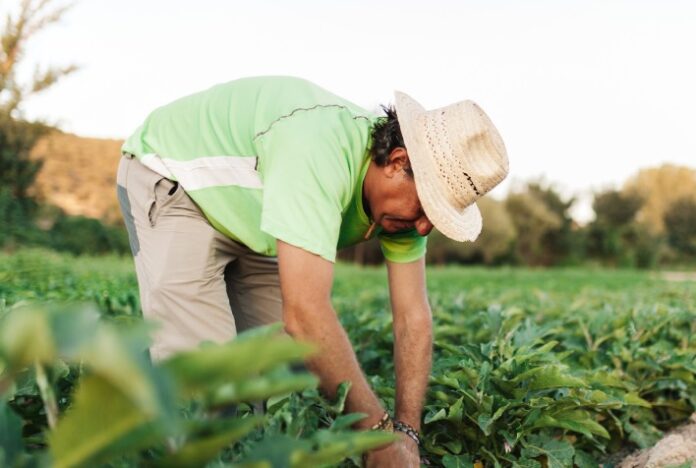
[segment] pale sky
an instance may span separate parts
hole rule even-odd
[[[617,186],[641,168],[668,162],[696,167],[696,1],[595,0],[571,1],[404,1],[282,1],[82,0],[61,21],[32,40],[26,53],[26,71],[36,64],[79,64],[81,70],[26,104],[26,116],[43,118],[81,136],[126,138],[154,108],[176,98],[237,77],[265,74],[286,74],[304,77],[368,109],[392,101],[394,88],[408,93],[429,109],[465,99],[473,99],[488,113],[504,138],[510,159],[510,178],[492,193],[503,196],[516,182],[542,177],[554,183],[563,193],[587,197],[592,190]],[[588,219],[591,210],[585,201],[574,208],[578,219]]]

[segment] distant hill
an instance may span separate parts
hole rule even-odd
[[[116,196],[115,182],[122,140],[87,138],[56,131],[44,137],[38,142],[32,151],[32,158],[44,160],[43,165],[37,177],[34,187],[34,193],[40,201],[59,207],[69,214],[98,218],[111,223],[119,221],[121,217]]]

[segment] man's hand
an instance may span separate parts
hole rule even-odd
[[[420,467],[420,456],[418,446],[414,441],[404,434],[396,432],[403,437],[386,447],[378,450],[374,450],[368,453],[366,457],[366,468],[392,468],[416,468]]]
[[[423,404],[431,367],[432,345],[432,320],[426,292],[425,269],[424,257],[411,263],[401,263],[387,262],[389,278],[390,296],[393,314],[394,350],[396,381],[395,419],[402,421],[419,431]]]
[[[402,437],[403,441],[404,450],[406,453],[407,461],[409,468],[410,466],[419,467],[420,465],[420,453],[418,444],[415,441],[405,434],[399,433]]]
[[[356,357],[346,333],[341,325],[331,304],[331,290],[333,279],[333,264],[325,259],[282,241],[278,241],[278,257],[280,281],[283,303],[283,319],[286,331],[293,337],[310,342],[318,346],[318,352],[307,361],[307,367],[319,377],[321,390],[331,398],[335,397],[337,388],[340,383],[347,380],[352,383],[346,402],[346,412],[364,412],[368,416],[356,424],[356,428],[365,429],[370,427],[378,421],[384,413],[384,409],[369,385],[360,368]]]

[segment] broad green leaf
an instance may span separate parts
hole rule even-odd
[[[615,374],[606,372],[594,372],[586,377],[589,384],[599,384],[607,387],[622,388],[631,388],[631,383],[625,379],[623,379],[619,376]]]
[[[333,422],[331,426],[331,431],[339,431],[348,429],[354,424],[364,419],[367,415],[364,413],[349,413],[351,414],[342,415],[336,418]]]
[[[547,461],[548,468],[565,468],[572,466],[572,462],[574,454],[574,450],[572,445],[566,441],[551,439],[545,439],[541,436],[530,436],[524,443],[524,447],[521,453],[522,457],[530,458],[536,458],[540,456],[545,456]]]
[[[230,466],[230,468],[273,468],[272,464],[267,461],[251,461],[249,462],[236,463]]]
[[[291,394],[291,392],[289,392],[285,394],[276,395],[269,398],[268,399],[266,403],[267,407],[268,410],[272,410],[276,405],[281,405],[287,401]]]
[[[445,442],[443,442],[443,445],[452,453],[456,455],[460,454],[460,453],[462,449],[462,444],[460,440],[456,439],[451,441]]]
[[[552,340],[547,343],[543,345],[536,350],[539,353],[546,353],[550,351],[554,348],[560,343],[556,340]]]
[[[0,354],[4,354],[11,367],[16,370],[37,363],[50,364],[59,357],[75,357],[85,344],[94,339],[94,333],[99,323],[99,314],[91,307],[80,305],[64,306],[60,307],[54,306],[37,305],[16,308],[0,320]]]
[[[437,456],[451,455],[446,448],[435,441],[426,439],[424,445],[424,449],[430,454],[439,455]]]
[[[435,390],[432,394],[435,400],[437,400],[442,403],[448,406],[453,403],[456,399],[456,398],[440,390]]]
[[[521,347],[525,345],[532,346],[541,340],[551,332],[547,327],[542,326],[538,326],[532,322],[528,317],[524,323],[524,325],[517,329],[513,336],[513,344],[517,347]]]
[[[60,307],[52,307],[48,314],[53,337],[59,354],[64,357],[74,359],[84,346],[95,339],[95,334],[100,323],[100,314],[90,305],[76,305]]]
[[[474,462],[469,455],[445,455],[442,459],[442,465],[446,468],[474,468]]]
[[[587,383],[583,380],[569,374],[565,368],[557,365],[545,365],[530,370],[515,377],[514,381],[518,383],[529,379],[528,390],[538,390],[565,387],[586,387]]]
[[[503,468],[498,457],[498,456],[489,450],[483,445],[480,449],[481,454],[486,455],[488,461],[492,462],[495,468]],[[474,463],[474,468],[484,468],[482,462],[478,460]]]
[[[455,389],[456,390],[460,390],[461,386],[458,380],[454,378],[444,375],[435,376],[431,377],[431,382],[439,384]]]
[[[510,358],[503,363],[503,367],[507,370],[510,370],[513,365],[524,365],[537,362],[541,360],[548,360],[547,354],[555,347],[558,345],[558,341],[553,340],[537,348],[532,348],[532,350],[527,353],[528,347],[522,348],[518,348],[515,352],[514,356]],[[554,360],[558,361],[558,357]]]
[[[84,378],[75,393],[73,406],[58,423],[54,431],[49,434],[49,442],[54,464],[56,468],[91,464],[132,432],[152,424],[151,431],[158,432],[163,429],[156,425],[156,415],[148,414],[109,381],[99,376],[93,375]],[[141,447],[143,437],[134,442],[136,449]],[[120,446],[121,453],[128,452],[128,448]]]
[[[519,440],[522,435],[520,432],[516,432],[514,427],[512,427],[508,430],[504,429],[499,431],[499,433],[503,438],[505,442],[511,450],[512,448],[516,447]],[[515,432],[515,436],[511,435]]]
[[[463,397],[457,400],[450,408],[447,416],[447,420],[454,422],[459,422],[462,420],[463,412]]]
[[[550,367],[556,368],[559,365],[547,365],[545,366],[539,366],[533,367],[515,376],[515,377],[510,380],[517,383],[521,382],[535,378],[537,374],[541,374],[545,372],[548,372]]]
[[[629,440],[635,443],[641,449],[650,447],[656,443],[661,438],[663,434],[653,426],[645,422],[632,423],[624,420],[623,426]]]
[[[340,383],[337,389],[336,401],[332,406],[333,411],[338,414],[343,413],[347,397],[352,385],[350,381],[345,381]]]
[[[24,450],[24,444],[22,440],[22,420],[7,404],[4,400],[0,399],[0,452],[5,456],[3,461],[6,466],[12,466],[15,460]]]
[[[433,414],[426,415],[426,416],[423,423],[428,424],[436,421],[443,420],[447,419],[447,413],[445,409],[443,408]]]
[[[574,464],[579,468],[599,468],[599,464],[592,456],[585,452],[581,450],[576,449],[574,459]]]
[[[163,458],[155,463],[155,466],[168,467],[184,467],[203,466],[217,455],[221,450],[239,440],[261,423],[262,418],[253,416],[240,419],[218,421],[209,425],[206,429],[207,435],[198,435],[188,441],[174,453]]]
[[[84,349],[82,357],[84,364],[90,368],[91,372],[100,376],[134,402],[145,415],[152,416],[160,412],[165,401],[160,398],[157,386],[165,378],[154,379],[155,375],[159,376],[161,372],[157,369],[152,367],[139,350],[144,344],[138,330],[131,334],[127,334],[111,326],[102,326],[96,332],[94,339],[90,345]]]
[[[480,414],[477,420],[479,426],[486,436],[491,435],[491,430],[493,425],[504,413],[513,403],[507,403],[501,407],[491,416]]]
[[[477,384],[477,388],[483,389],[488,381],[492,370],[490,363],[488,361],[484,361],[480,366],[478,380]]]
[[[512,463],[513,468],[543,468],[540,462],[534,459],[523,457]]]
[[[637,393],[631,392],[632,393],[627,393],[624,397],[626,404],[648,408],[652,408],[651,403],[642,398],[639,397]]]
[[[459,355],[460,351],[459,347],[443,341],[436,340],[433,345],[437,348],[441,348],[450,352],[455,355]],[[437,327],[436,331],[440,331],[445,327]]]
[[[541,416],[543,412],[535,403],[535,400],[530,400],[531,405],[534,409],[525,413],[523,412],[524,417],[523,424],[526,426],[532,426]]]
[[[93,461],[102,462],[116,461],[124,457],[135,457],[139,452],[153,448],[161,447],[165,441],[171,441],[175,437],[181,436],[182,432],[181,428],[183,425],[180,421],[176,421],[175,424],[169,425],[164,421],[158,421],[153,422],[141,425],[126,433],[121,437],[108,444],[104,451],[99,453]]]
[[[297,374],[280,368],[279,371],[256,377],[251,377],[221,386],[214,390],[210,398],[210,405],[215,407],[231,403],[262,400],[274,395],[295,391],[299,391],[317,386],[318,381],[317,377],[308,373]]]
[[[1,319],[0,326],[0,352],[5,358],[8,368],[18,370],[32,365],[36,362],[45,364],[50,363],[57,358],[57,350],[56,345],[47,314],[44,310],[33,307],[21,307],[13,310]]]
[[[479,427],[484,433],[486,436],[490,435],[489,430],[490,426],[492,422],[492,418],[491,415],[485,414],[480,414],[477,419],[477,423]]]
[[[358,455],[398,440],[398,435],[383,432],[361,431],[362,432],[345,433],[337,434],[331,433],[329,438],[323,437],[320,446],[316,449],[312,451],[303,451],[293,456],[292,461],[292,467],[302,468],[312,466],[322,466],[335,464],[348,457],[354,455]],[[325,430],[321,435],[326,435]]]
[[[275,435],[271,436],[267,436],[251,447],[250,451],[246,458],[241,462],[240,466],[266,466],[270,468],[287,468],[291,467],[294,459],[301,457],[302,452],[311,450],[311,443],[307,440],[301,440],[294,439],[286,435]]]
[[[621,398],[611,395],[610,395],[600,390],[595,390],[587,391],[580,389],[578,394],[581,401],[589,403],[593,405],[595,409],[618,409],[624,406],[625,402],[622,396]]]
[[[193,351],[183,352],[173,356],[164,363],[164,367],[170,371],[178,380],[185,390],[193,393],[212,388],[223,383],[233,382],[272,368],[280,364],[301,361],[313,352],[314,346],[304,343],[300,343],[285,335],[244,337],[242,333],[238,338],[224,344],[212,344]]]
[[[552,414],[542,414],[538,420],[534,423],[533,428],[556,427],[567,429],[583,434],[590,438],[596,435],[608,439],[611,437],[606,430],[594,420],[589,412],[580,410],[570,410]]]

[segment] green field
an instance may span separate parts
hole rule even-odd
[[[664,431],[683,422],[696,408],[696,289],[693,282],[665,282],[652,272],[576,269],[535,270],[449,267],[427,270],[435,333],[435,350],[432,378],[424,415],[424,454],[435,466],[470,466],[479,459],[486,466],[596,466],[618,452],[652,445]],[[131,260],[112,257],[77,259],[48,252],[28,250],[0,257],[0,314],[7,314],[21,304],[93,301],[107,321],[131,324],[140,320],[136,286]],[[374,388],[387,406],[393,406],[392,342],[385,269],[338,265],[334,289],[334,303],[356,349],[357,355]],[[260,460],[258,446],[279,460],[295,451],[290,441],[307,437],[320,447],[325,429],[345,429],[350,420],[340,418],[340,402],[324,402],[313,389],[274,397],[262,425],[238,442],[213,454],[211,466],[228,466],[241,460]],[[24,419],[23,444],[28,453],[45,451],[45,416],[38,402],[38,391],[25,385],[19,394],[16,385],[8,404]],[[66,373],[52,379],[62,417],[71,404],[73,385],[83,371]],[[128,466],[143,457],[157,458],[157,448],[140,448],[140,454],[118,459],[113,466]],[[348,466],[359,458],[353,457],[341,463]]]

